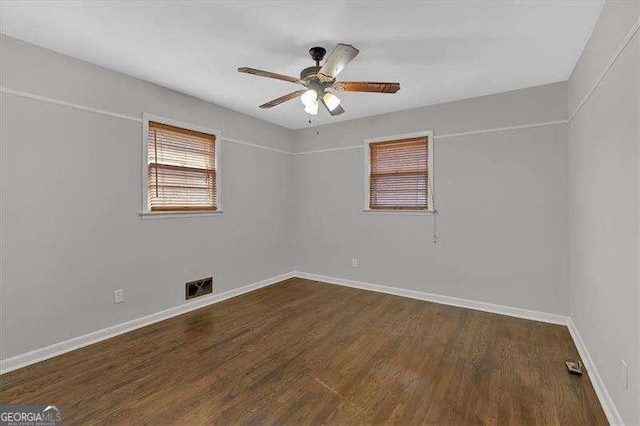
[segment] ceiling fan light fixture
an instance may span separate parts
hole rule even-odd
[[[330,92],[326,92],[323,96],[323,100],[329,111],[333,111],[334,110],[338,107],[340,103],[340,99],[336,96]]]
[[[312,106],[317,101],[318,95],[316,91],[312,89],[308,90],[302,94],[301,99],[302,103],[307,107]]]
[[[310,105],[305,106],[304,111],[305,109],[305,112],[311,115],[318,115],[319,103],[316,101]]]
[[[323,47],[313,47],[308,51],[315,62],[315,66],[307,67],[300,72],[299,77],[295,77],[249,67],[239,67],[237,72],[294,83],[305,87],[260,105],[260,109],[269,109],[299,97],[306,113],[317,116],[320,104],[327,110],[332,117],[346,113],[339,98],[332,93],[327,92],[327,89],[336,90],[342,92],[394,93],[400,91],[400,83],[394,82],[340,81],[336,81],[339,74],[358,54],[359,50],[351,45],[339,42],[321,66],[320,63],[324,58],[326,51]]]

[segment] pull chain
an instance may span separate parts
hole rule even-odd
[[[316,135],[319,135],[319,114],[316,114]],[[310,125],[314,124],[312,122],[312,115],[310,114],[308,114],[308,124]]]

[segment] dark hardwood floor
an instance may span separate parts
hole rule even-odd
[[[531,321],[299,279],[293,279],[122,335],[1,376],[0,395],[4,404],[55,404],[62,408],[64,424],[200,424],[204,423],[355,424],[545,424],[583,425],[608,423],[587,376],[571,376],[566,372],[563,361],[579,357],[566,327]]]

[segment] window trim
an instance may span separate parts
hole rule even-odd
[[[142,129],[141,190],[141,207],[139,215],[142,219],[178,218],[193,217],[220,216],[223,212],[222,195],[222,174],[220,157],[222,136],[219,130],[212,129],[190,123],[180,121],[143,112],[142,117]],[[150,121],[194,131],[213,135],[215,137],[214,148],[214,162],[216,173],[216,205],[217,209],[213,211],[201,210],[203,211],[167,211],[153,212],[148,209],[148,199],[147,195],[148,187],[148,133]]]
[[[363,147],[364,153],[364,204],[363,213],[372,214],[388,214],[411,215],[433,215],[435,212],[433,198],[434,177],[433,172],[433,130],[418,132],[365,139]],[[371,209],[369,204],[371,163],[370,158],[370,145],[374,143],[413,138],[418,137],[427,137],[427,145],[428,167],[430,190],[428,194],[427,209],[420,210],[416,209]]]

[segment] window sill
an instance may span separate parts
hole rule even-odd
[[[223,211],[221,210],[217,210],[215,211],[200,211],[178,212],[143,212],[139,213],[140,219],[169,219],[182,218],[199,217],[218,216],[222,215]]]
[[[371,214],[378,215],[376,214],[406,215],[429,216],[435,215],[435,210],[398,210],[392,209],[388,210],[380,209],[363,209],[362,212],[366,214]]]

